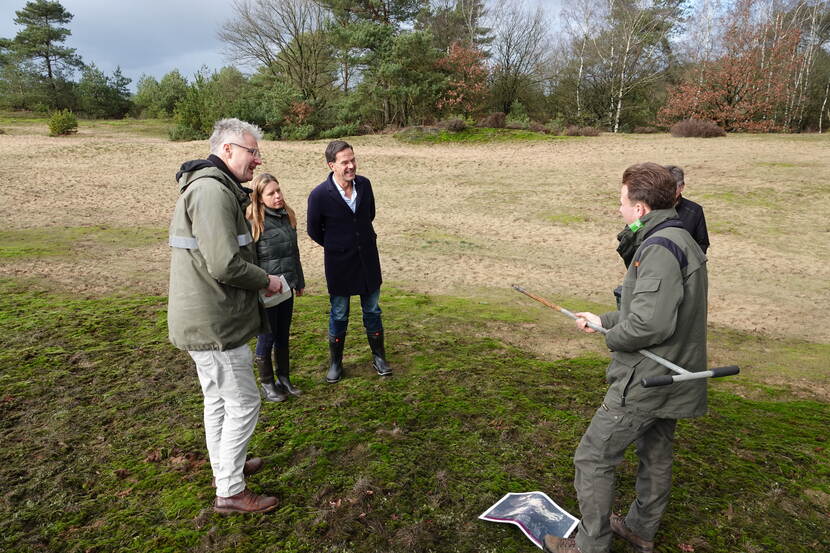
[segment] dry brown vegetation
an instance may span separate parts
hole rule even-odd
[[[372,179],[378,207],[376,224],[386,282],[405,289],[517,303],[526,301],[508,289],[514,281],[537,293],[576,308],[602,309],[612,303],[611,291],[623,276],[623,266],[615,251],[615,235],[623,225],[617,212],[619,179],[626,165],[644,161],[681,165],[686,171],[688,197],[704,205],[710,232],[710,323],[716,327],[826,344],[830,339],[830,159],[827,155],[830,137],[817,135],[731,135],[721,140],[681,139],[663,135],[603,135],[599,137],[476,145],[415,146],[398,143],[390,135],[353,138],[360,172]],[[165,228],[178,194],[173,175],[182,161],[206,156],[207,142],[174,143],[97,127],[68,138],[47,138],[45,126],[6,127],[7,134],[0,135],[0,173],[4,185],[0,211],[5,229],[55,228],[87,226]],[[67,258],[8,258],[0,264],[0,276],[29,276],[89,295],[111,292],[166,293],[168,247],[160,240],[149,246],[108,248],[97,242]],[[327,175],[322,156],[325,142],[266,142],[260,145],[266,160],[263,169],[277,175],[304,228],[305,200],[309,191]],[[576,354],[571,338],[551,341],[544,325],[527,329],[491,329],[545,353]],[[302,233],[301,250],[312,293],[322,293],[322,251]]]

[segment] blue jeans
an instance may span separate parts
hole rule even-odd
[[[331,305],[329,323],[329,332],[330,336],[337,337],[345,336],[347,330],[350,310],[350,300],[351,296],[342,296],[330,295],[330,303]],[[383,330],[381,315],[382,311],[378,303],[379,301],[380,289],[368,294],[361,294],[360,297],[363,319],[363,324],[367,333],[377,333]]]

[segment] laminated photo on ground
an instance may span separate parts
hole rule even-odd
[[[543,548],[544,536],[548,534],[567,538],[576,527],[579,520],[563,509],[543,492],[536,491],[521,493],[508,493],[478,517],[489,521],[515,524],[539,549]]]

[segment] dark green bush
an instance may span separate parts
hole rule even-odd
[[[306,140],[311,138],[315,135],[316,131],[315,127],[310,124],[305,124],[301,125],[292,125],[286,126],[281,129],[281,138],[284,140]]]
[[[360,134],[359,129],[357,124],[353,123],[349,124],[338,125],[330,129],[328,129],[319,133],[319,138],[326,139],[332,139],[350,136],[354,136]]]
[[[194,129],[184,124],[180,123],[170,129],[168,133],[169,139],[172,141],[185,141],[202,140],[208,138],[208,135],[202,131]]]
[[[76,133],[78,128],[78,122],[76,116],[69,109],[54,111],[48,120],[49,136],[62,136]]]

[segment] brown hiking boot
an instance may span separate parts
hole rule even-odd
[[[264,465],[264,461],[260,457],[252,458],[245,462],[243,469],[243,473],[244,477],[250,476],[258,472]],[[211,486],[215,488],[216,487],[215,478],[213,478],[211,482]]]
[[[610,518],[610,525],[614,533],[625,540],[639,553],[654,553],[654,542],[646,540],[638,536],[626,526],[623,517],[613,513]]]
[[[265,513],[274,510],[278,504],[277,498],[263,495],[258,495],[247,489],[233,496],[224,498],[216,496],[214,506],[214,511],[221,514],[238,513]]]
[[[547,553],[581,553],[575,541],[575,538],[563,538],[547,534],[544,537],[544,551]]]

